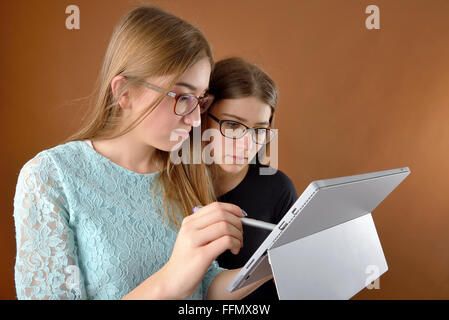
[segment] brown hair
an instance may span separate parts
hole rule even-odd
[[[224,99],[235,99],[253,96],[258,98],[263,102],[269,105],[272,110],[272,114],[270,118],[270,124],[272,124],[275,109],[277,105],[278,92],[274,82],[261,68],[242,59],[237,57],[232,57],[217,62],[212,73],[209,88],[209,92],[215,96],[214,103]],[[214,108],[212,104],[211,109]]]
[[[172,80],[168,87],[173,86],[181,75],[191,66],[203,57],[209,57],[212,67],[214,63],[210,47],[202,32],[192,25],[173,15],[151,5],[142,5],[128,12],[115,28],[106,52],[103,65],[92,98],[91,107],[84,118],[84,125],[75,133],[66,139],[65,142],[88,139],[110,139],[124,135],[136,127],[160,102],[165,96],[164,92],[126,129],[114,134],[121,120],[121,108],[118,102],[122,94],[128,89],[137,89],[139,81],[152,76],[171,76]],[[175,165],[170,161],[169,152],[157,150],[155,157],[165,165],[158,178],[164,188],[164,212],[169,222],[176,227],[180,226],[179,217],[174,214],[174,206],[179,207],[182,218],[192,213],[192,208],[197,205],[206,205],[214,200],[212,185],[205,164],[192,165],[183,163]],[[117,97],[113,95],[110,83],[116,75],[123,75],[127,80]],[[154,198],[155,188],[151,191]]]
[[[209,92],[215,96],[214,102],[208,110],[212,110],[215,103],[225,99],[235,99],[247,97],[256,97],[271,107],[270,126],[274,125],[274,115],[277,105],[278,91],[274,82],[262,69],[255,65],[248,62],[241,58],[235,57],[231,57],[217,62],[211,75],[209,87]],[[267,163],[266,158],[269,153],[270,143],[256,156],[256,161],[259,161],[259,158],[264,159],[262,163]],[[209,168],[212,178],[215,179],[218,175],[217,166],[212,164]],[[208,122],[207,114],[202,116],[203,130]]]

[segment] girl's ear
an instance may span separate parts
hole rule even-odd
[[[125,77],[118,75],[113,78],[111,82],[111,89],[114,99],[122,109],[129,109],[131,106],[129,96],[129,90],[125,90],[120,97],[120,93],[127,81]]]

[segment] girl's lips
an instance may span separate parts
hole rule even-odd
[[[233,161],[235,162],[239,161],[237,162],[244,162],[248,160],[248,158],[246,157],[241,157],[233,156],[227,155],[231,157],[232,157]]]
[[[184,138],[187,138],[189,135],[189,131],[188,131],[184,129],[176,129],[172,131],[174,132],[173,133]]]

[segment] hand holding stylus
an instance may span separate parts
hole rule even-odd
[[[243,244],[242,223],[240,219],[244,215],[238,206],[228,203],[215,202],[201,208],[194,214],[187,216],[183,220],[176,239],[170,259],[162,269],[162,277],[168,281],[169,292],[176,292],[175,298],[185,298],[190,296],[198,286],[207,270],[213,261],[221,254],[228,249],[234,254],[238,254]]]
[[[242,223],[246,225],[260,228],[272,231],[276,226],[276,224],[274,224],[258,220],[250,218],[245,218],[249,215],[242,209],[241,209],[243,214],[246,216],[240,219]],[[196,206],[198,207],[194,207],[193,210],[194,213],[201,208],[203,207],[201,206]]]

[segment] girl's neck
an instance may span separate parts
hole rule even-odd
[[[226,172],[217,165],[217,179],[215,179],[214,186],[216,193],[217,197],[221,196],[230,191],[236,187],[242,182],[246,175],[249,169],[249,165],[246,165],[243,169],[238,172],[232,173]]]
[[[133,139],[128,135],[124,135],[119,137],[111,139],[92,139],[92,145],[96,151],[113,162],[129,170],[142,174],[146,174],[156,172],[160,170],[153,160],[156,149],[152,146],[147,145]]]

